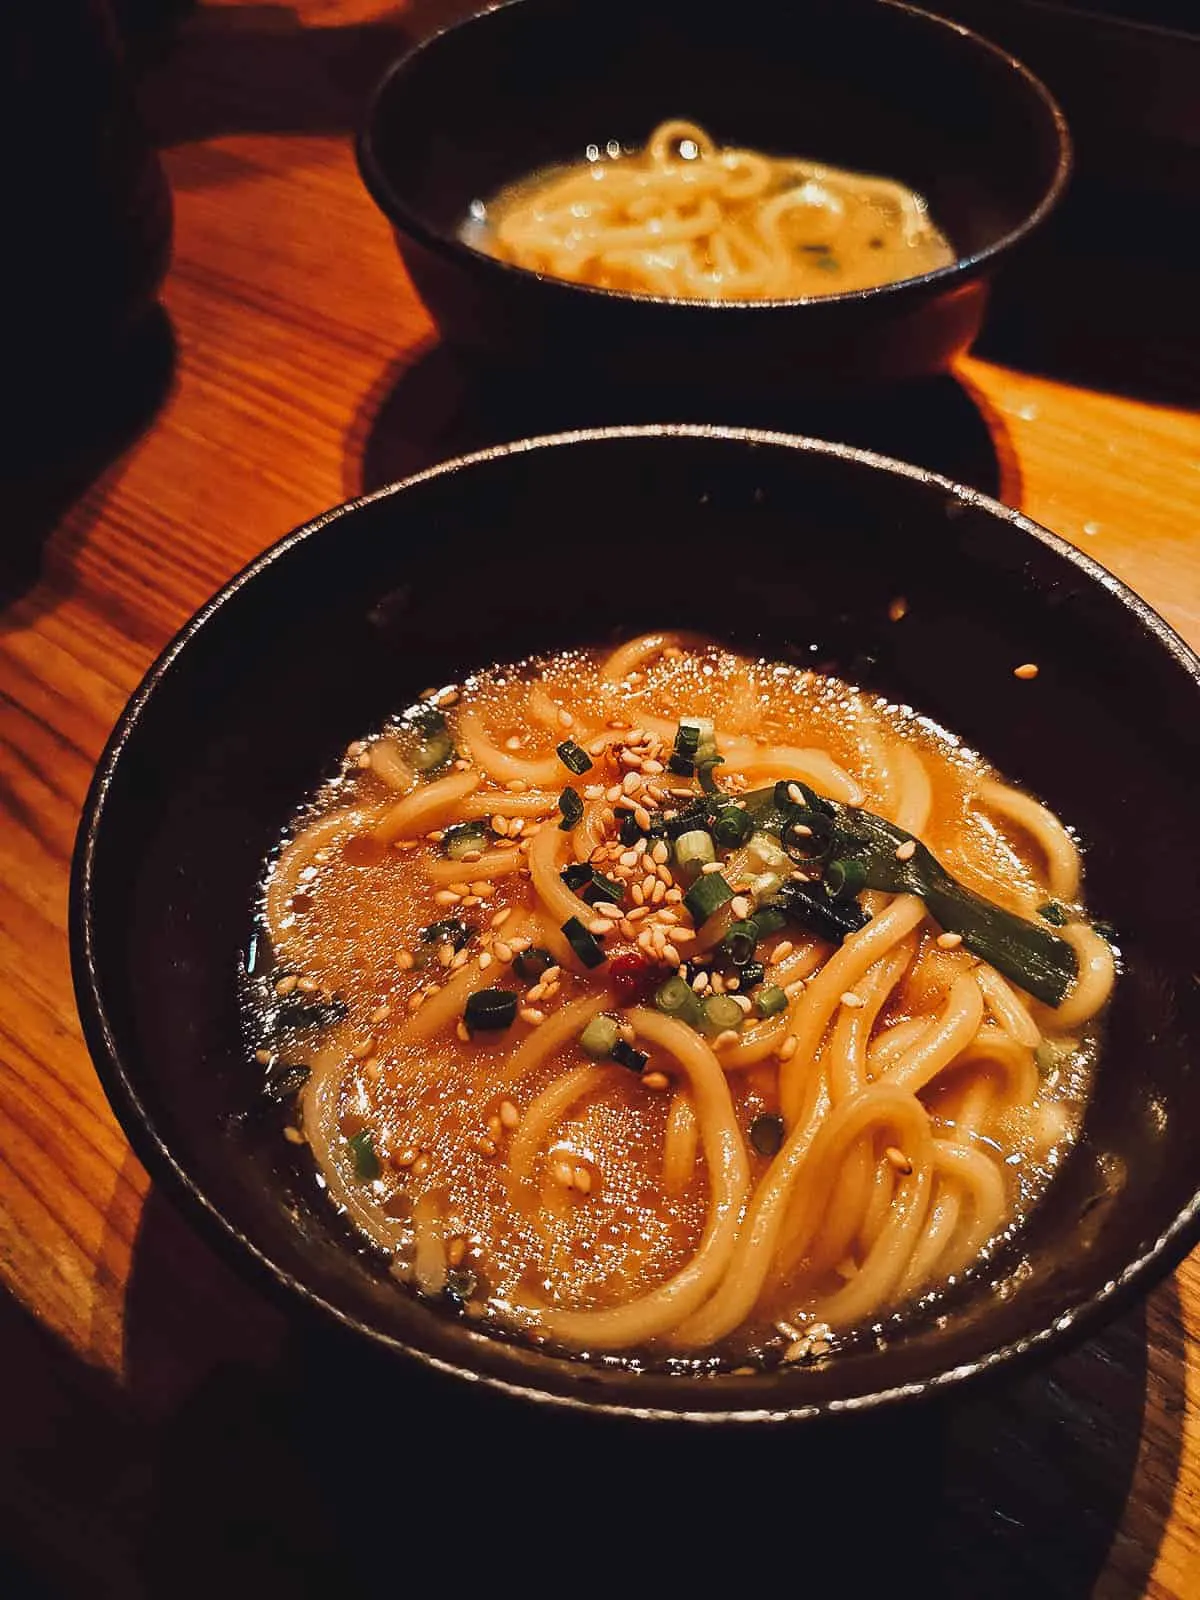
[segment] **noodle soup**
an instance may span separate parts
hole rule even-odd
[[[828,296],[900,281],[952,264],[956,253],[931,220],[924,199],[896,181],[802,160],[719,146],[696,124],[675,120],[658,126],[642,152],[626,155],[618,144],[590,147],[586,161],[537,174],[474,206],[461,232],[465,243],[523,268],[591,286],[676,298],[742,300]]]
[[[988,1262],[1035,1202],[1079,1132],[1100,1014],[1114,982],[1114,955],[1081,908],[1079,851],[1059,820],[925,720],[832,678],[681,635],[650,634],[607,653],[578,651],[489,669],[435,692],[348,748],[339,772],[300,813],[266,874],[261,919],[275,957],[247,1016],[268,1092],[289,1106],[287,1137],[308,1145],[330,1202],[385,1256],[398,1283],[489,1329],[595,1358],[730,1365],[822,1360],[848,1338],[869,1335]]]

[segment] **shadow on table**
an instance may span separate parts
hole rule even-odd
[[[166,313],[156,305],[112,359],[87,373],[79,372],[43,401],[26,396],[7,424],[0,446],[0,479],[4,484],[4,524],[0,544],[0,605],[7,604],[38,582],[48,539],[58,529],[54,547],[54,564],[66,571],[91,522],[80,518],[78,526],[58,527],[68,509],[90,489],[94,488],[148,427],[169,394],[174,379],[175,337]]]
[[[1168,1516],[1182,1447],[1185,1352],[1174,1283],[1153,1298],[1154,1350],[1147,1353],[1147,1311],[1139,1306],[1089,1344],[1015,1383],[955,1405],[849,1420],[829,1430],[676,1431],[598,1423],[519,1406],[379,1358],[336,1335],[289,1323],[215,1259],[153,1190],[143,1212],[127,1296],[125,1382],[120,1388],[82,1365],[10,1299],[0,1299],[0,1405],[7,1447],[0,1454],[0,1544],[48,1595],[197,1596],[285,1593],[292,1599],[377,1590],[382,1580],[463,1590],[506,1573],[567,1574],[587,1591],[616,1582],[708,1584],[729,1565],[756,1585],[776,1577],[804,1586],[853,1574],[855,1593],[934,1596],[1086,1596],[1106,1566],[1106,1594],[1141,1594]]]
[[[663,422],[717,423],[766,428],[847,442],[938,470],[957,480],[1018,503],[1021,489],[1016,460],[1001,419],[989,413],[951,376],[853,395],[786,393],[742,395],[726,390],[609,388],[596,384],[578,385],[546,372],[489,371],[471,366],[437,345],[411,363],[398,364],[363,402],[347,438],[344,488],[348,496],[369,491],[455,454],[535,434],[606,425]]]

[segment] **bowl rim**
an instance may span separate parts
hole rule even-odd
[[[374,134],[382,106],[398,80],[440,42],[525,4],[527,0],[503,0],[441,27],[406,50],[389,66],[372,92],[355,139],[356,161],[364,186],[391,225],[443,259],[522,282],[542,284],[556,291],[590,297],[597,301],[672,308],[699,315],[817,306],[830,307],[884,303],[900,294],[915,294],[926,288],[935,290],[980,275],[995,259],[1014,248],[1040,226],[1061,201],[1074,167],[1073,146],[1065,113],[1045,83],[1018,58],[977,31],[957,21],[900,0],[874,0],[875,5],[958,35],[965,44],[1004,63],[1023,83],[1048,116],[1054,129],[1058,154],[1050,181],[1038,204],[1011,230],[968,256],[958,256],[945,266],[890,282],[837,294],[746,299],[704,299],[613,289],[577,282],[503,261],[427,224],[393,187],[374,148]]]
[[[284,535],[235,573],[176,633],[152,663],[118,719],[100,757],[81,814],[71,865],[69,931],[72,980],[84,1037],[102,1086],[137,1156],[221,1256],[273,1292],[286,1309],[311,1311],[327,1326],[367,1339],[376,1349],[441,1374],[556,1410],[663,1423],[752,1424],[816,1421],[851,1414],[876,1413],[995,1380],[1079,1342],[1160,1280],[1200,1241],[1200,1186],[1144,1251],[1092,1293],[1070,1302],[1045,1325],[959,1365],[907,1383],[816,1403],[746,1404],[741,1399],[761,1377],[730,1380],[730,1405],[689,1409],[684,1392],[692,1380],[679,1378],[681,1406],[640,1404],[587,1392],[588,1365],[537,1352],[549,1370],[544,1385],[535,1373],[507,1376],[429,1351],[409,1338],[385,1331],[340,1308],[279,1264],[228,1218],[171,1151],[127,1070],[98,976],[93,900],[95,869],[109,796],[126,747],[137,732],[144,711],[173,665],[207,624],[250,583],[331,524],[424,483],[516,456],[578,445],[633,440],[705,440],[823,456],[942,490],[958,504],[986,512],[1039,543],[1112,595],[1200,687],[1200,658],[1151,606],[1090,556],[1010,506],[937,472],[865,449],[803,435],[715,424],[655,423],[574,430],[516,440],[453,457],[325,511]],[[568,1392],[552,1383],[553,1375],[569,1386],[573,1374],[580,1380]],[[501,1340],[487,1339],[492,1352],[508,1348]]]

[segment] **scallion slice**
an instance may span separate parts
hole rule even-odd
[[[495,1031],[509,1027],[515,1019],[518,1007],[518,997],[515,992],[499,988],[490,988],[475,991],[468,997],[464,1013],[464,1021],[469,1031]]]
[[[668,759],[667,764],[668,769],[672,774],[685,777],[693,777],[695,770],[695,763],[691,758],[674,752]]]
[[[733,897],[733,892],[721,873],[701,873],[684,896],[684,903],[698,929],[716,911]]]
[[[724,757],[714,756],[697,764],[696,774],[702,790],[705,794],[712,795],[720,793],[714,776],[715,767],[724,763]]]
[[[720,946],[721,953],[736,967],[742,967],[752,960],[760,935],[757,923],[749,918],[731,924]]]
[[[624,1040],[619,1038],[610,1051],[610,1057],[618,1064],[634,1072],[639,1073],[644,1069],[648,1060],[648,1055],[629,1044]]]
[[[760,1114],[752,1123],[749,1132],[750,1142],[757,1153],[764,1156],[774,1156],[782,1146],[784,1137],[784,1123],[780,1116],[773,1114]]]
[[[568,785],[560,795],[558,804],[561,813],[560,830],[569,831],[576,827],[584,815],[584,803],[575,789]]]
[[[573,863],[562,871],[560,876],[565,885],[590,905],[603,900],[620,906],[623,902],[624,886],[615,880],[608,878],[587,862]]]
[[[696,829],[679,835],[675,840],[673,848],[674,860],[674,876],[686,885],[690,883],[700,875],[704,866],[717,860],[713,837],[706,831]]]
[[[560,759],[570,772],[578,776],[584,774],[592,768],[593,762],[586,752],[575,741],[567,739],[556,746],[556,751]]]
[[[739,1030],[743,1021],[743,1012],[735,1000],[729,995],[710,995],[702,1002],[700,1028],[706,1035],[715,1036],[726,1031]]]
[[[590,933],[578,917],[572,917],[563,925],[561,930],[579,960],[588,968],[594,968],[602,964],[607,958],[603,947],[595,936]]]
[[[825,870],[823,880],[826,889],[834,898],[844,900],[854,899],[866,885],[866,870],[862,862],[854,858],[844,858],[831,861]]]
[[[620,1037],[618,1023],[614,1018],[601,1013],[591,1019],[579,1037],[579,1045],[587,1054],[595,1059],[607,1059],[611,1054]]]
[[[744,809],[735,804],[722,805],[714,816],[711,827],[712,836],[719,848],[730,850],[738,848],[747,842],[754,830],[753,821]]]
[[[456,952],[465,947],[475,931],[472,925],[460,918],[449,918],[434,923],[421,930],[419,937],[421,943],[450,943]]]
[[[371,1130],[364,1129],[346,1141],[348,1147],[356,1176],[361,1180],[369,1182],[379,1178],[381,1174],[381,1166],[375,1150]]]
[[[482,852],[487,846],[490,830],[486,822],[480,821],[471,821],[453,825],[445,829],[441,843],[443,854],[453,860],[462,860],[465,855],[478,851]]]
[[[543,947],[531,946],[515,955],[511,964],[516,975],[524,981],[532,983],[537,981],[555,962],[553,954]]]
[[[693,1027],[698,1025],[701,1013],[700,999],[684,978],[676,974],[666,980],[655,994],[654,1003],[657,1009],[669,1016],[673,1016]]]
[[[737,970],[740,992],[746,993],[764,980],[766,972],[764,964],[758,960],[752,960]]]
[[[786,1009],[788,1002],[786,992],[778,985],[764,985],[759,988],[754,996],[754,1003],[760,1017],[767,1018],[777,1014]]]

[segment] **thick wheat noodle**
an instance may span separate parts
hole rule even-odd
[[[912,1172],[899,1182],[900,1199],[894,1201],[853,1282],[860,1297],[865,1284],[883,1283],[879,1298],[886,1298],[892,1265],[898,1278],[904,1261],[894,1262],[897,1236],[903,1238],[923,1220],[930,1176],[932,1137],[926,1112],[915,1096],[893,1084],[878,1083],[857,1092],[832,1111],[816,1138],[792,1193],[787,1219],[786,1236],[781,1239],[775,1257],[784,1272],[794,1270],[809,1254],[827,1207],[834,1177],[847,1153],[861,1141],[870,1141],[886,1130],[912,1163]],[[904,1199],[923,1192],[925,1197],[914,1225],[911,1206],[904,1204]],[[898,1221],[902,1224],[898,1235],[890,1231]]]
[[[1004,1179],[996,1162],[982,1152],[965,1145],[938,1138],[934,1140],[935,1165],[939,1171],[961,1185],[971,1201],[971,1222],[953,1241],[946,1258],[939,1264],[943,1272],[955,1274],[977,1260],[984,1246],[999,1230],[1008,1207]]]
[[[908,968],[914,952],[915,940],[911,934],[866,972],[856,991],[863,1004],[857,1008],[842,1006],[834,1025],[827,1058],[831,1099],[834,1106],[863,1087],[866,1081],[867,1046],[880,1012]]]
[[[596,849],[604,842],[606,834],[604,818],[608,807],[604,800],[589,803],[586,807],[582,820],[572,832],[572,848],[575,861],[580,862],[589,860]]]
[[[495,967],[481,969],[477,959],[469,962],[447,979],[437,992],[427,998],[406,1024],[403,1037],[410,1041],[426,1041],[448,1023],[462,1016],[469,995],[477,990],[490,987],[495,983]],[[519,937],[536,927],[536,919],[526,915],[517,915],[504,930],[509,939]],[[438,967],[433,969],[442,978],[445,969]]]
[[[478,772],[468,770],[453,773],[421,787],[389,808],[371,830],[371,837],[378,843],[386,845],[398,839],[417,837],[458,819],[462,801],[478,787],[481,780]]]
[[[1002,976],[986,963],[980,963],[974,970],[974,976],[983,995],[986,1007],[996,1021],[1017,1043],[1034,1050],[1041,1041],[1041,1033],[1024,1003]]]
[[[537,818],[546,816],[558,809],[558,793],[520,792],[507,792],[490,789],[468,795],[462,802],[459,812],[460,820],[472,820],[499,815],[506,817]]]
[[[1054,814],[1029,796],[993,780],[984,780],[979,787],[978,798],[983,805],[1024,829],[1036,842],[1045,859],[1051,893],[1058,898],[1073,902],[1079,893],[1081,867],[1078,848],[1068,831]]]
[[[973,1039],[954,1060],[953,1069],[956,1074],[960,1068],[981,1067],[997,1069],[1005,1081],[1006,1091],[1003,1097],[1010,1104],[1028,1104],[1034,1099],[1038,1088],[1038,1074],[1035,1052],[1020,1044],[1002,1029],[985,1022]]]
[[[452,860],[433,860],[425,864],[425,871],[431,883],[437,886],[444,886],[460,882],[484,881],[513,874],[525,868],[526,862],[524,855],[517,847],[484,851],[476,861]]]
[[[673,1096],[667,1119],[662,1161],[662,1180],[665,1193],[676,1198],[685,1191],[695,1171],[699,1139],[699,1127],[689,1093],[686,1089],[679,1089]]]
[[[297,891],[300,873],[311,864],[318,851],[330,847],[343,833],[350,836],[361,831],[376,813],[370,808],[356,807],[328,813],[305,826],[301,832],[286,845],[273,865],[265,887],[264,900],[264,916],[273,948],[277,956],[284,954],[292,941],[292,900]]]
[[[582,997],[557,1010],[523,1039],[499,1070],[496,1088],[513,1089],[545,1061],[578,1038],[589,1021],[611,1003],[611,996],[606,992]]]
[[[895,755],[899,796],[895,818],[897,826],[918,837],[926,828],[932,808],[932,788],[928,772],[918,753],[911,745],[902,742],[897,745]]]
[[[938,1167],[938,1159],[935,1152],[935,1178],[933,1192],[923,1234],[917,1242],[898,1287],[899,1296],[910,1297],[915,1296],[928,1281],[958,1230],[964,1207],[964,1196],[960,1187],[946,1181]],[[935,1151],[941,1141],[935,1139]]]
[[[788,1018],[785,1012],[776,1017],[741,1031],[736,1040],[723,1045],[717,1053],[724,1071],[736,1071],[746,1069],[758,1064],[777,1052],[787,1034]]]
[[[895,821],[898,802],[898,789],[895,772],[879,727],[878,717],[872,708],[863,712],[856,725],[856,735],[861,748],[865,751],[868,767],[874,774],[874,809],[887,819]]]
[[[545,685],[536,681],[530,687],[527,703],[527,710],[530,720],[548,731],[562,735],[562,726],[559,719],[560,705],[554,701]]]
[[[349,1029],[341,1028],[331,1042],[310,1056],[310,1071],[300,1096],[301,1120],[304,1135],[325,1182],[329,1196],[352,1222],[385,1248],[394,1249],[404,1242],[406,1234],[404,1223],[388,1217],[381,1206],[372,1202],[371,1191],[342,1169],[351,1166],[347,1143],[340,1133],[339,1104],[344,1076],[351,1066]]]
[[[407,793],[412,789],[416,780],[414,771],[404,759],[394,739],[383,737],[371,744],[368,754],[372,771],[390,788],[401,793]]]
[[[587,970],[560,929],[573,918],[580,920],[585,927],[593,917],[592,909],[562,883],[560,873],[570,847],[568,836],[557,828],[543,828],[531,843],[527,857],[534,890],[545,912],[545,933],[549,947],[559,963],[571,971]]]
[[[848,937],[790,1007],[789,1032],[798,1040],[795,1052],[780,1070],[780,1093],[785,1119],[790,1125],[796,1121],[805,1083],[825,1031],[845,992],[850,992],[857,981],[883,955],[915,928],[925,916],[923,903],[914,896],[899,896],[879,915],[871,919],[862,930]]]
[[[983,998],[972,973],[956,978],[950,988],[937,1019],[886,1071],[881,1081],[907,1089],[914,1094],[920,1091],[964,1050],[977,1033],[983,1016]]]
[[[701,647],[709,642],[700,635],[679,632],[651,632],[633,638],[614,650],[603,663],[600,669],[601,678],[611,684],[619,684],[632,672],[658,657],[668,648],[684,649]]]
[[[415,1243],[413,1274],[415,1284],[425,1295],[439,1295],[444,1288],[447,1280],[447,1264],[443,1234],[443,1216],[435,1194],[427,1193],[418,1198],[414,1206],[412,1220]]]
[[[749,1180],[747,1156],[726,1082],[713,1051],[691,1029],[677,1020],[641,1007],[626,1013],[638,1036],[671,1055],[686,1075],[697,1119],[710,1185],[708,1216],[702,1237],[692,1260],[663,1284],[623,1306],[593,1311],[549,1311],[538,1314],[539,1325],[553,1338],[579,1348],[623,1349],[642,1344],[672,1330],[709,1296],[720,1281],[733,1255]]]
[[[757,749],[753,754],[738,763],[739,769],[751,784],[782,778],[802,781],[819,793],[835,801],[856,806],[861,805],[866,797],[862,788],[826,751],[808,748],[767,747]]]
[[[724,1279],[710,1300],[680,1327],[676,1342],[702,1348],[719,1341],[746,1320],[764,1290],[796,1179],[802,1171],[814,1141],[829,1112],[829,1099],[823,1073],[812,1073],[802,1117],[792,1128],[754,1193]]]
[[[934,1019],[928,1015],[905,1019],[890,1025],[881,1031],[872,1041],[869,1047],[867,1061],[869,1077],[877,1077],[891,1063],[898,1059],[932,1023]]]
[[[1059,1032],[1076,1027],[1094,1017],[1109,998],[1115,978],[1115,962],[1112,950],[1107,941],[1086,924],[1074,922],[1061,929],[1062,936],[1075,948],[1079,966],[1078,976],[1070,992],[1057,1008],[1038,1007],[1037,1016],[1045,1031]]]
[[[566,776],[566,770],[556,752],[537,758],[522,757],[505,751],[488,736],[479,715],[468,707],[459,710],[457,725],[459,737],[477,766],[496,782],[504,783],[522,781],[532,788],[554,785]]]
[[[612,1066],[582,1065],[571,1069],[556,1079],[538,1095],[526,1110],[508,1149],[508,1167],[513,1179],[531,1179],[540,1150],[554,1127],[575,1103],[610,1082],[618,1069]]]

